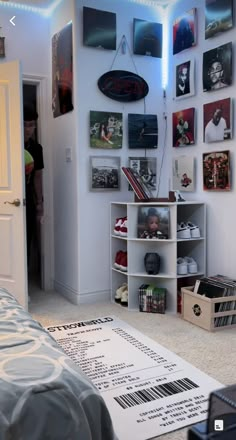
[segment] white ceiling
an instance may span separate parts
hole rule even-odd
[[[58,0],[11,0],[0,0],[1,1],[9,1],[9,3],[22,4],[31,6],[44,9],[45,8],[47,8],[58,2]],[[160,5],[164,6],[171,3],[176,2],[176,0],[150,0],[152,1],[158,5]]]

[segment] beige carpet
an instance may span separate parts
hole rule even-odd
[[[31,294],[31,301],[29,305],[29,311],[35,319],[39,321],[43,326],[48,326],[52,324],[68,322],[93,318],[110,315],[115,315],[157,342],[178,355],[193,365],[225,385],[236,384],[236,328],[233,329],[223,330],[213,333],[208,332],[182,320],[179,316],[153,314],[149,314],[137,312],[131,312],[119,305],[107,303],[99,303],[92,305],[86,305],[76,306],[68,302],[61,296],[54,292],[43,292],[39,290],[34,290]],[[170,433],[156,438],[166,440],[186,440],[188,428]]]

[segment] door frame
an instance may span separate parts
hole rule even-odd
[[[48,116],[45,108],[48,102],[47,99],[47,88],[48,90],[47,78],[43,76],[28,74],[22,74],[22,82],[26,84],[36,85],[37,101],[37,111],[39,116],[38,125],[38,141],[42,144],[44,152],[44,161],[47,164],[43,172],[43,187],[44,209],[43,233],[41,238],[42,268],[41,266],[42,274],[41,278],[42,280],[42,290],[47,291],[53,289],[53,282],[54,276],[53,274],[54,254],[52,250],[54,249],[52,224],[53,226],[52,215],[52,209],[49,208],[53,206],[52,189],[52,182],[50,176],[51,165],[49,144],[48,121]]]

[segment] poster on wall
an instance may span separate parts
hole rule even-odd
[[[183,110],[179,111],[172,114],[173,139],[173,147],[184,147],[193,145],[195,142],[195,108],[190,108]]]
[[[178,156],[180,157],[173,158],[172,165],[172,184],[173,190],[192,192],[195,190],[194,167],[194,159],[193,157],[185,156]]]
[[[203,190],[212,190],[227,191],[231,189],[230,176],[230,151],[226,150],[227,151],[220,151],[207,153],[203,153]]]
[[[121,148],[122,146],[123,129],[122,124],[122,113],[107,112],[97,111],[90,111],[90,147],[95,148],[110,149],[114,149]]]
[[[120,189],[120,157],[106,156],[92,156],[89,158],[90,162],[90,170],[89,174],[90,178],[90,191],[112,191]]]
[[[142,55],[146,55],[159,58],[162,58],[162,24],[158,23],[149,22],[144,20],[134,18],[133,23],[133,50],[134,54]]]
[[[156,177],[157,161],[155,157],[129,157],[129,167],[131,168],[138,173],[143,181],[151,191],[157,190],[156,189]],[[130,184],[128,190],[132,190]]]
[[[173,26],[173,54],[176,54],[184,50],[196,45],[196,8],[192,8],[192,9],[186,12],[182,15],[175,19]]]
[[[72,23],[69,23],[59,32],[53,36],[52,41],[52,109],[54,118],[55,118],[73,110],[73,58],[72,35]]]
[[[100,10],[83,6],[83,45],[88,46],[112,50],[116,50],[116,14],[111,12],[107,11]]]
[[[227,98],[210,103],[204,104],[203,109],[203,115],[204,131],[203,136],[204,142],[208,143],[227,140],[232,138],[232,107],[231,98]]]
[[[205,39],[211,38],[220,32],[225,32],[233,27],[233,0],[205,0]]]
[[[191,59],[175,66],[175,81],[174,94],[174,98],[178,100],[184,98],[186,98],[195,94],[194,73],[194,59]]]
[[[158,124],[157,115],[145,114],[128,114],[128,140],[130,149],[138,149],[142,148],[146,149],[153,148],[157,148],[158,144]]]
[[[215,48],[203,53],[203,91],[213,91],[231,85],[232,81],[232,42],[230,42]]]

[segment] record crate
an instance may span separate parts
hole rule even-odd
[[[229,296],[214,298],[210,298],[193,292],[195,286],[181,287],[182,303],[182,309],[181,318],[209,331],[215,331],[223,329],[236,327],[236,296]],[[215,311],[220,308],[220,304],[228,302],[226,311]]]

